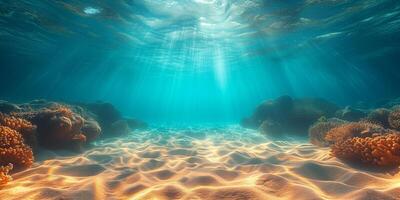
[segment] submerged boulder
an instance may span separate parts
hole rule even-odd
[[[98,123],[99,126],[102,133],[102,136],[107,137],[119,136],[130,132],[131,130],[147,128],[147,124],[145,122],[135,119],[128,118],[124,118],[122,115],[112,104],[103,102],[95,102],[97,103],[81,104],[80,105],[86,112],[85,116],[88,116]],[[96,129],[91,129],[92,132]]]
[[[81,130],[84,135],[85,135],[87,142],[91,142],[95,140],[95,139],[99,137],[102,131],[101,127],[100,126],[96,121],[92,120],[85,120],[84,124]]]
[[[390,128],[389,120],[389,116],[391,112],[389,109],[381,108],[380,109],[376,109],[370,112],[366,118],[364,119],[365,121],[381,125],[382,126],[385,128]]]
[[[130,132],[131,130],[127,121],[122,119],[120,120],[118,120],[113,123],[112,124],[110,128],[109,126],[108,132],[108,136],[118,136],[126,134]]]
[[[356,121],[358,121],[363,118],[367,116],[366,112],[362,111],[363,110],[358,109],[348,106],[336,112],[336,117],[343,120],[355,122]]]
[[[255,129],[259,128],[263,134],[278,136],[284,134],[306,135],[310,126],[322,116],[328,117],[332,117],[338,109],[337,106],[323,99],[314,98],[294,99],[288,96],[283,96],[273,100],[267,101],[258,106],[252,116],[242,120],[242,126]]]
[[[83,107],[84,107],[95,115],[95,119],[99,122],[102,127],[108,127],[112,125],[112,123],[113,123],[121,119],[122,119],[122,115],[120,113],[113,105],[109,103],[98,102],[96,103],[84,104]]]
[[[52,149],[72,149],[76,150],[81,148],[82,145],[86,143],[86,138],[84,134],[82,134],[82,130],[84,123],[84,119],[79,115],[73,112],[69,108],[62,106],[57,107],[52,107],[41,110],[34,114],[31,120],[37,127],[38,139],[39,143],[44,147]]]
[[[397,108],[393,110],[389,115],[389,116],[388,120],[391,128],[398,130],[400,130],[400,108]]]
[[[137,129],[144,129],[148,127],[148,124],[147,123],[140,120],[127,118],[125,119],[130,129],[134,130]]]
[[[7,114],[9,114],[13,112],[17,112],[21,110],[21,109],[18,105],[11,103],[10,103],[6,101],[0,100],[0,113]]]

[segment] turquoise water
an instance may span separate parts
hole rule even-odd
[[[17,1],[0,0],[0,49],[1,99],[20,101],[40,98],[73,102],[89,102],[98,100],[111,102],[126,115],[140,118],[151,123],[237,123],[243,116],[248,116],[261,101],[284,95],[299,97],[322,97],[341,105],[354,104],[359,101],[372,102],[399,96],[398,81],[400,77],[397,58],[400,51],[400,2],[391,0],[304,1],[214,0],[126,0],[104,1],[21,0]]]

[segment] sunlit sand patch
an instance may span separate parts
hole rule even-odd
[[[83,153],[76,155],[47,151],[43,152],[48,159],[39,160],[32,168],[13,175],[14,180],[0,190],[0,199],[147,199],[225,199],[230,200],[255,199],[363,199],[367,197],[374,199],[393,199],[400,198],[400,176],[375,173],[352,168],[330,156],[328,148],[319,148],[304,142],[272,141],[254,131],[234,126],[216,129],[203,128],[190,132],[190,136],[184,134],[189,131],[178,129],[169,129],[167,135],[165,130],[136,131],[127,137],[97,141],[92,148]]]

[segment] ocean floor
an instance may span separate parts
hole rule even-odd
[[[316,147],[306,142],[272,141],[256,131],[235,126],[221,126],[223,127],[167,128],[156,128],[134,132],[124,137],[96,141],[91,148],[78,155],[60,151],[42,151],[31,169],[12,175],[14,179],[0,191],[0,199],[58,199],[177,199],[213,199],[217,200],[294,199],[395,199],[400,196],[400,175],[394,175],[363,171],[349,166],[330,156],[329,149]]]

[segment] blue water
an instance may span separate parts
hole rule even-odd
[[[328,1],[308,0],[291,1],[268,0],[130,0],[97,1],[85,0],[0,0],[0,98],[12,101],[24,101],[34,99],[46,99],[73,102],[90,102],[98,100],[112,102],[124,115],[137,117],[151,123],[237,123],[243,116],[248,116],[261,101],[283,95],[298,97],[321,97],[341,105],[355,104],[359,101],[372,102],[400,96],[398,55],[400,55],[400,2],[393,0],[368,0]]]

